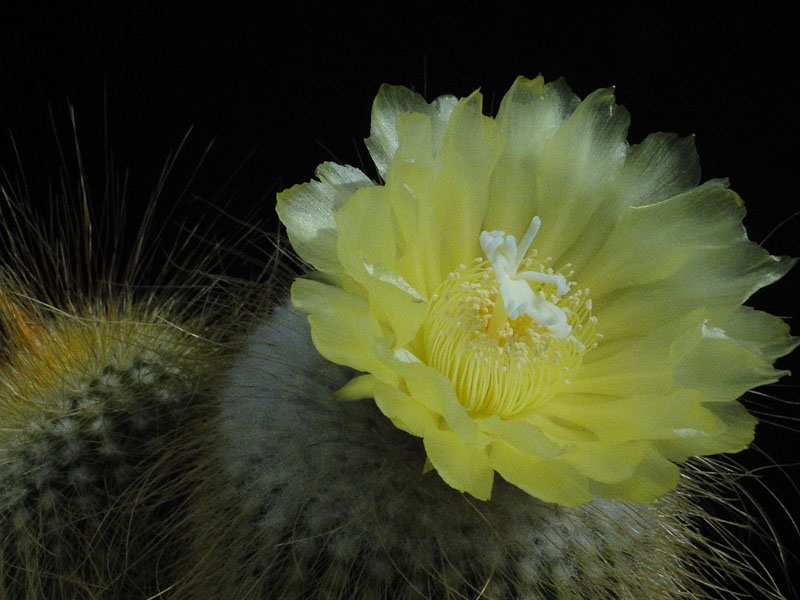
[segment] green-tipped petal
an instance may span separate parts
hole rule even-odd
[[[640,206],[655,203],[686,192],[698,185],[700,181],[700,167],[693,136],[679,138],[676,134],[664,133],[654,133],[645,138],[642,143],[631,147],[628,151],[625,162],[616,182],[622,206]]]
[[[557,133],[563,122],[581,102],[562,80],[545,85],[541,76],[531,80],[520,77],[514,83],[503,99],[498,112],[497,121],[506,140],[504,150],[492,175],[483,230],[503,230],[520,238],[537,210],[535,190],[537,183],[537,175],[545,144]]]
[[[693,329],[688,331],[673,345],[672,354],[680,357],[675,372],[676,382],[684,387],[702,390],[707,401],[721,402],[734,400],[750,389],[776,381],[788,372],[775,369],[772,365],[775,358],[788,352],[796,345],[796,341],[790,340],[787,326],[775,317],[741,306],[731,317],[719,319],[709,318]],[[771,329],[773,336],[766,337]]]
[[[358,188],[372,186],[372,182],[359,170],[352,167],[339,165],[332,163],[324,163],[318,167],[316,174],[319,180],[297,185],[278,194],[277,211],[280,218],[286,227],[292,246],[301,257],[320,271],[335,273],[339,271],[341,267],[336,258],[337,229],[333,214]]]
[[[627,148],[625,139],[629,124],[628,111],[614,102],[613,90],[605,89],[590,94],[566,120],[555,136],[546,143],[537,172],[534,203],[538,215],[545,224],[550,224],[540,232],[536,245],[547,255],[558,259],[578,240],[584,245],[589,244],[603,232],[603,219],[612,217],[617,204],[614,186],[614,178],[624,162]]]
[[[401,86],[382,85],[373,104],[371,123],[371,135],[364,141],[380,175],[385,178],[388,169],[393,160],[399,144],[397,126],[398,116],[407,113],[420,113],[430,116],[436,146],[441,138],[444,129],[457,102],[454,96],[443,96],[429,104],[419,94]]]
[[[619,289],[653,282],[664,279],[682,268],[693,254],[702,249],[722,248],[736,244],[742,239],[742,219],[745,212],[737,195],[728,189],[724,181],[716,180],[665,201],[623,211],[604,245],[595,255],[584,262],[581,275],[582,282],[591,289],[595,302],[601,301],[606,295]],[[647,239],[647,251],[642,251],[639,244],[642,239]]]

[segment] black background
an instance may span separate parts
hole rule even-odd
[[[652,130],[695,134],[704,177],[728,177],[749,208],[746,223],[751,239],[762,242],[774,228],[800,209],[796,191],[798,114],[795,86],[798,71],[797,20],[787,3],[731,3],[723,10],[703,3],[651,2],[638,9],[603,2],[592,8],[564,9],[564,2],[528,3],[524,9],[509,9],[510,3],[433,3],[341,7],[300,2],[274,8],[242,2],[138,4],[100,3],[6,4],[0,31],[0,162],[6,174],[19,172],[15,156],[19,154],[34,200],[47,195],[47,182],[57,178],[60,163],[53,132],[69,140],[68,102],[73,104],[87,172],[103,174],[106,133],[116,164],[130,170],[128,201],[134,211],[143,205],[167,157],[190,128],[194,128],[173,179],[187,178],[210,140],[214,144],[194,183],[197,194],[212,201],[221,189],[230,215],[275,231],[274,194],[282,188],[312,178],[314,166],[327,158],[362,166],[368,159],[361,140],[368,135],[370,104],[381,82],[404,84],[422,92],[430,99],[442,93],[467,94],[480,86],[490,112],[516,76],[543,74],[549,80],[562,76],[581,97],[598,87],[616,85],[618,100],[632,112],[631,142],[638,142]],[[787,317],[797,316],[800,279],[797,269],[784,280],[757,294],[751,301],[759,307]],[[759,445],[782,462],[796,461],[798,435],[765,427]],[[782,225],[765,244],[774,254],[800,255],[800,216]],[[794,505],[799,497],[775,470],[764,477]],[[797,386],[772,388],[783,400],[797,400]],[[188,202],[181,211],[209,211],[206,202]],[[799,416],[795,406],[775,405],[775,412]],[[789,522],[776,515],[778,527],[785,530]]]
[[[130,169],[131,205],[155,182],[168,154],[193,127],[183,165],[187,172],[209,141],[215,141],[199,180],[209,197],[237,169],[244,171],[230,190],[233,206],[254,211],[258,218],[273,224],[274,192],[312,177],[315,165],[330,158],[359,166],[368,160],[361,141],[368,135],[370,104],[381,82],[403,84],[423,92],[430,99],[445,92],[463,95],[481,87],[487,112],[494,110],[515,76],[543,74],[549,80],[562,76],[581,97],[599,87],[616,86],[618,100],[633,113],[629,139],[635,143],[654,130],[695,134],[705,178],[728,177],[749,208],[746,222],[752,240],[762,241],[773,228],[800,208],[795,191],[798,121],[794,88],[797,71],[796,18],[778,3],[765,10],[743,2],[723,13],[702,3],[651,2],[642,10],[611,6],[565,10],[557,3],[531,3],[523,11],[463,3],[407,4],[356,9],[298,3],[282,8],[253,8],[250,3],[137,3],[133,9],[122,3],[34,3],[6,7],[0,31],[0,154],[7,171],[16,160],[6,132],[12,132],[29,182],[48,178],[57,167],[51,112],[63,138],[69,138],[68,103],[73,104],[86,165],[103,165],[105,125],[117,165]],[[797,219],[772,234],[767,247],[775,254],[800,254]],[[797,290],[797,279],[791,279],[759,294],[773,311],[772,297]]]

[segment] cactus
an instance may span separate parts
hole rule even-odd
[[[197,356],[208,352],[199,341],[173,327],[127,314],[118,319],[105,315],[57,317],[34,326],[20,323],[13,334],[16,341],[26,327],[30,345],[18,344],[0,372],[2,412],[0,490],[0,524],[2,528],[0,588],[6,598],[101,598],[146,597],[154,593],[162,565],[169,565],[168,555],[162,555],[164,538],[170,534],[169,524],[186,500],[185,487],[191,477],[193,422],[203,411],[203,402],[213,385],[206,372],[198,370]]]
[[[98,219],[90,210],[89,185],[76,145],[78,185],[52,197],[57,226],[50,225],[29,207],[35,203],[20,188],[5,186],[3,260],[0,277],[0,598],[14,600],[85,598],[90,599],[147,598],[170,589],[180,548],[174,543],[201,474],[206,426],[236,330],[244,325],[245,293],[232,302],[220,277],[207,277],[200,264],[211,269],[217,253],[206,252],[201,262],[194,253],[202,243],[188,234],[190,250],[184,256],[178,243],[154,280],[147,268],[155,260],[151,205],[140,228],[134,228],[132,249],[119,246],[130,230]],[[119,182],[110,174],[104,183],[113,215],[123,212]],[[164,178],[157,185],[157,193],[164,193]]]
[[[712,494],[732,494],[737,482],[721,461],[705,459],[690,463],[677,490],[652,504],[632,504],[602,499],[573,509],[543,502],[500,480],[490,502],[479,501],[450,488],[433,472],[422,474],[418,466],[425,454],[420,441],[397,430],[370,401],[340,401],[332,395],[353,375],[347,368],[328,362],[314,350],[305,317],[282,304],[250,336],[245,350],[228,373],[221,397],[216,462],[196,510],[186,561],[187,576],[178,598],[223,599],[453,599],[536,600],[594,598],[717,599],[725,588],[779,598],[779,592],[751,562],[747,548],[734,540],[724,517],[711,515],[702,504]]]

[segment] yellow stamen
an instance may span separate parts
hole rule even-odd
[[[420,354],[427,363],[435,367],[452,381],[459,399],[473,417],[499,416],[503,418],[514,417],[545,401],[564,388],[576,374],[585,352],[597,338],[587,289],[570,292],[565,277],[543,264],[536,265],[544,278],[517,280],[529,288],[531,295],[564,316],[561,324],[543,323],[535,306],[530,310],[518,310],[516,318],[510,312],[493,264],[484,259],[477,259],[471,268],[462,265],[444,281],[434,296],[423,327]],[[523,258],[513,263],[513,273],[516,277],[518,267],[532,268],[534,258]]]

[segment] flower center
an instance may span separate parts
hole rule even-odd
[[[566,281],[573,273],[553,270],[550,257],[540,262],[536,248],[528,252],[542,222],[535,217],[518,247],[514,237],[502,231],[482,232],[479,240],[486,257],[477,257],[470,268],[461,264],[439,287],[431,300],[422,333],[427,363],[446,375],[453,383],[459,400],[474,417],[498,416],[505,418],[517,416],[551,397],[570,383],[581,363],[585,352],[596,345],[599,334],[595,333],[596,318],[591,315],[592,306],[587,289],[574,289],[575,283]]]

